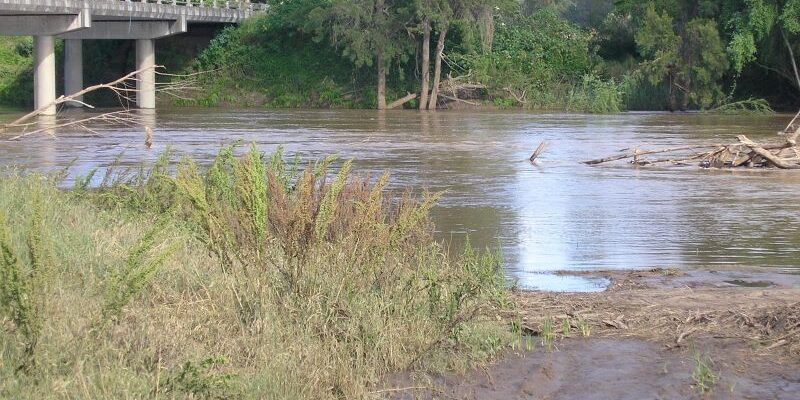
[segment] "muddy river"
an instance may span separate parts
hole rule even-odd
[[[255,142],[266,153],[282,145],[289,154],[298,153],[305,158],[320,158],[329,154],[355,159],[358,171],[376,174],[391,170],[393,187],[447,191],[434,215],[439,236],[457,248],[467,235],[475,246],[501,248],[509,276],[524,287],[566,291],[600,290],[606,283],[602,280],[552,274],[558,270],[622,269],[656,267],[714,267],[736,265],[798,271],[800,261],[800,173],[771,170],[705,170],[694,167],[634,168],[623,163],[589,167],[579,161],[605,156],[640,143],[651,148],[725,142],[744,132],[754,140],[770,138],[788,122],[788,115],[760,117],[637,113],[603,116],[506,112],[441,112],[437,113],[354,111],[297,111],[174,109],[143,117],[155,127],[155,145],[145,150],[142,128],[97,127],[94,133],[64,129],[54,137],[40,135],[13,142],[0,139],[0,164],[45,170],[63,167],[76,160],[71,173],[80,175],[92,168],[103,168],[120,155],[127,165],[153,159],[169,145],[179,157],[187,154],[200,160],[211,160],[223,144]],[[550,146],[535,166],[526,160],[542,140],[549,140]]]

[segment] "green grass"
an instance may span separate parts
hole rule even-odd
[[[210,167],[201,167],[185,159],[171,175],[166,156],[153,166],[136,171],[111,170],[100,189],[58,190],[58,179],[7,170],[0,179],[0,201],[4,273],[0,322],[0,397],[20,399],[61,398],[364,398],[393,372],[461,370],[491,360],[510,345],[514,336],[505,317],[511,306],[498,255],[467,250],[461,255],[449,255],[433,238],[428,212],[438,197],[434,195],[389,196],[385,189],[389,175],[375,181],[355,176],[345,167],[329,173],[330,160],[285,169],[281,152],[269,157],[254,150],[242,157],[233,157],[233,149],[225,149]]]
[[[712,368],[713,366],[713,361],[708,355],[704,355],[694,350],[693,354],[694,368],[691,376],[694,383],[694,388],[703,394],[711,392],[718,382],[719,378]]]

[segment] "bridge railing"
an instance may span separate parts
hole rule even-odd
[[[269,5],[262,3],[254,3],[248,0],[120,0],[127,2],[134,2],[160,4],[183,6],[190,7],[230,9],[237,10],[260,11],[266,11]]]

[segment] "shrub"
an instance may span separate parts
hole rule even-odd
[[[1,326],[0,397],[19,398],[77,397],[84,398],[145,398],[157,393],[204,398],[362,398],[393,371],[459,369],[493,358],[511,342],[512,334],[504,319],[511,306],[499,256],[493,253],[480,253],[469,248],[463,255],[450,255],[432,239],[432,224],[427,214],[440,196],[434,194],[393,196],[387,190],[388,174],[376,179],[353,176],[349,162],[339,164],[333,157],[301,167],[299,160],[286,164],[282,151],[266,157],[253,148],[240,157],[234,148],[224,148],[212,164],[204,168],[187,159],[170,169],[167,154],[151,168],[108,171],[100,188],[68,193],[57,190],[52,181],[16,175],[0,178],[0,204],[4,210],[30,203],[33,187],[49,196],[42,209],[48,234],[60,239],[47,242],[56,256],[46,307],[41,307],[35,373],[15,373],[21,354],[13,348],[19,331],[5,322]],[[15,250],[30,235],[23,219],[16,218],[7,224],[15,235]]]

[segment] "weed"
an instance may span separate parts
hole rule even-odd
[[[26,373],[31,372],[36,365],[35,353],[41,335],[46,292],[45,288],[51,265],[48,245],[45,238],[46,230],[44,223],[42,191],[35,191],[32,198],[33,204],[27,236],[27,254],[23,256],[16,248],[12,240],[8,217],[0,211],[0,251],[3,255],[0,259],[0,311],[11,320],[22,338],[22,349],[18,369]]]
[[[555,336],[553,328],[553,322],[551,318],[547,318],[542,322],[540,335],[541,341],[542,346],[550,350],[553,344]]]
[[[571,329],[571,325],[569,320],[565,318],[562,322],[562,336],[565,337],[569,336]]]
[[[169,374],[161,390],[164,394],[182,394],[199,399],[226,399],[236,397],[233,391],[233,382],[235,375],[222,373],[216,370],[225,364],[225,359],[221,357],[211,357],[198,362],[187,361],[178,368],[173,369]]]
[[[158,271],[159,267],[172,255],[173,249],[167,249],[152,255],[157,246],[156,241],[158,233],[163,229],[158,224],[145,234],[131,250],[120,269],[113,274],[108,280],[104,304],[102,310],[103,322],[116,321],[122,313],[124,307],[136,296],[140,294],[142,290],[150,281]]]
[[[161,392],[165,397],[214,398],[362,398],[388,374],[405,370],[441,371],[464,368],[497,357],[513,340],[506,317],[512,307],[498,254],[467,248],[463,254],[449,254],[433,238],[429,212],[439,195],[405,193],[394,198],[387,190],[389,174],[373,179],[352,174],[350,163],[337,164],[333,157],[301,167],[297,157],[287,169],[282,151],[263,156],[254,148],[242,156],[229,146],[206,168],[184,158],[174,169],[164,154],[154,167],[120,170],[103,178],[102,186],[75,196],[56,189],[53,182],[34,175],[0,177],[0,210],[20,209],[30,216],[35,190],[48,192],[48,201],[41,203],[46,229],[36,228],[15,213],[3,222],[3,270],[3,299],[3,313],[14,308],[36,318],[18,317],[21,326],[31,320],[30,339],[25,341],[20,328],[0,329],[0,380],[4,382],[0,398],[145,398]],[[37,376],[29,378],[7,367],[22,360],[13,346],[27,341],[35,344]],[[32,279],[31,258],[37,265],[52,258],[54,277]],[[52,247],[58,258],[40,256],[44,251],[20,252],[26,241],[31,249]],[[47,296],[40,296],[39,280],[53,285]],[[37,230],[59,240],[37,240]],[[46,308],[26,300],[47,298]],[[175,366],[161,379],[162,364]],[[6,317],[2,328],[12,325]],[[7,289],[20,281],[19,289]]]
[[[693,359],[695,365],[691,376],[694,383],[694,387],[703,394],[711,392],[718,381],[718,377],[714,372],[712,368],[713,362],[708,355],[702,355],[695,351],[693,355]]]
[[[591,336],[591,327],[587,320],[582,319],[578,319],[578,327],[582,337],[587,337]]]

